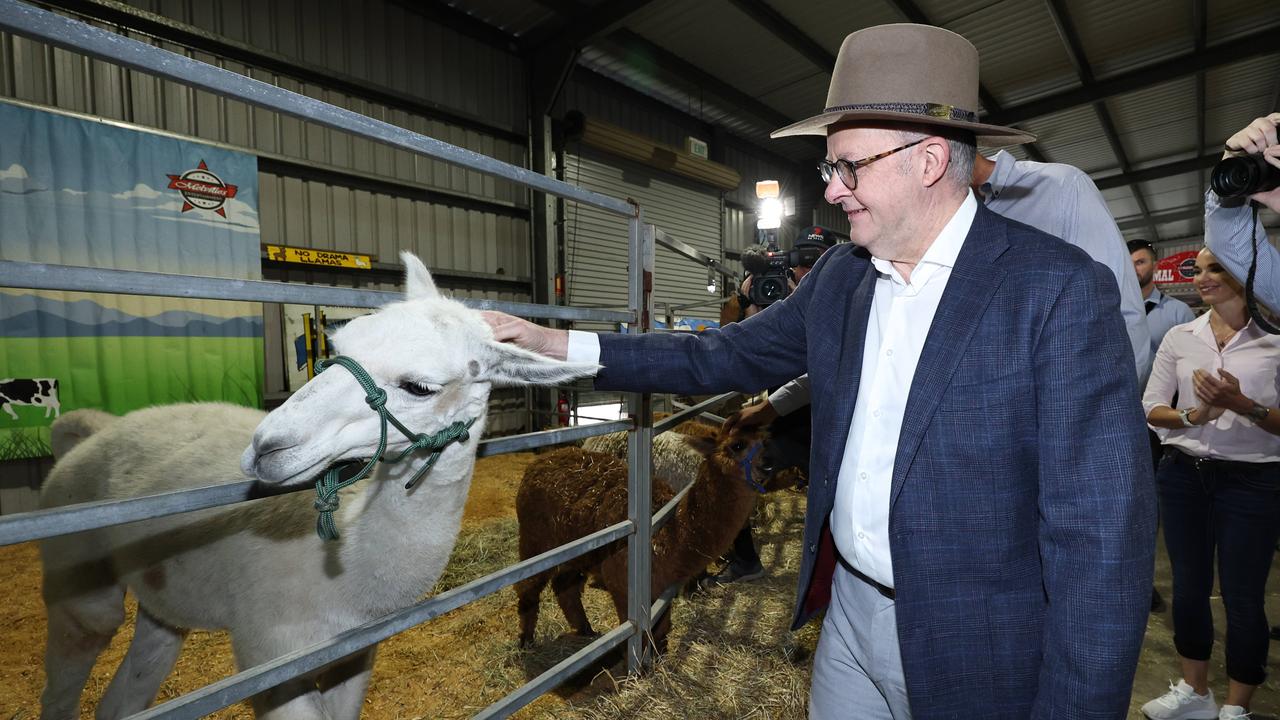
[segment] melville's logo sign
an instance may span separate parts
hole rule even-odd
[[[237,191],[237,186],[224,183],[220,178],[209,170],[205,162],[201,160],[197,168],[187,171],[181,175],[166,175],[170,180],[168,188],[179,192],[185,201],[180,212],[186,212],[196,208],[215,212],[225,218],[226,214],[223,206],[227,199],[234,198]]]

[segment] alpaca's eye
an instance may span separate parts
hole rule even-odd
[[[731,450],[736,453],[741,451],[745,448],[745,444],[742,442],[736,442],[731,446]]]
[[[433,395],[435,391],[426,385],[420,383],[409,381],[402,381],[398,387],[414,396],[423,397]]]

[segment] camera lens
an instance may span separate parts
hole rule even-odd
[[[777,277],[767,277],[762,279],[760,286],[760,295],[770,303],[783,299],[786,295],[787,287],[785,280]]]
[[[1280,170],[1268,164],[1261,154],[1224,158],[1215,167],[1212,173],[1210,184],[1215,193],[1222,198],[1237,198],[1260,192],[1265,192],[1280,186]]]

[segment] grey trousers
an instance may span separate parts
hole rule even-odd
[[[910,720],[911,716],[903,674],[896,622],[895,603],[881,595],[876,589],[837,564],[832,590],[832,600],[824,620],[814,660],[809,708],[810,720]]]

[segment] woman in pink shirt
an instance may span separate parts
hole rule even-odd
[[[1183,679],[1166,694],[1147,703],[1142,710],[1152,720],[1225,720],[1245,717],[1254,689],[1264,681],[1269,639],[1264,607],[1265,586],[1280,529],[1280,336],[1269,336],[1249,320],[1241,286],[1206,248],[1197,257],[1194,284],[1210,311],[1197,319],[1170,329],[1160,346],[1143,399],[1148,422],[1162,436],[1166,451],[1156,475],[1166,544],[1173,572],[1174,643],[1181,659]],[[1215,554],[1227,620],[1226,666],[1229,684],[1224,706],[1218,709],[1208,682],[1208,662],[1214,641],[1210,602]],[[1169,405],[1177,391],[1178,409]]]

